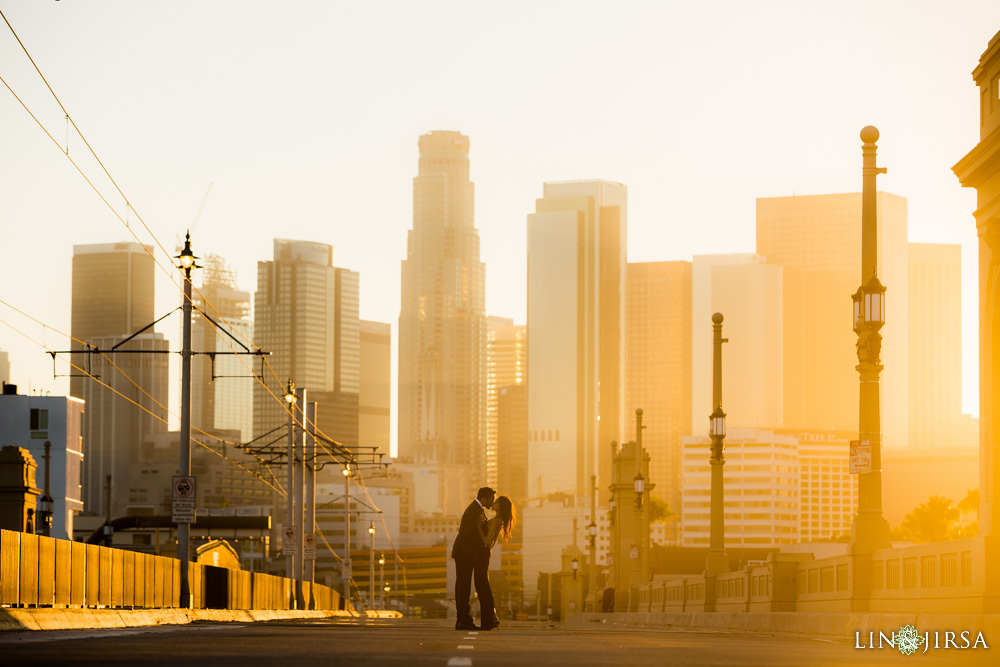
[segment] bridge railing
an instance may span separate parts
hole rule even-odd
[[[913,612],[982,613],[982,599],[985,588],[985,545],[982,537],[875,550],[872,559],[872,580],[870,609],[874,612]]]
[[[0,606],[27,607],[173,608],[180,607],[180,563],[177,559],[5,530],[0,530]],[[290,609],[293,581],[277,576],[189,563],[189,580],[193,607],[197,609]],[[306,600],[312,591],[317,609],[339,609],[340,594],[325,585],[304,583],[303,587]]]

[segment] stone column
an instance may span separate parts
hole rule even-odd
[[[36,463],[28,450],[15,446],[5,446],[0,451],[0,529],[35,533],[36,509],[36,497],[41,495],[41,490],[36,487]]]

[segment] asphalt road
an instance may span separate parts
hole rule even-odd
[[[291,667],[353,665],[410,665],[444,667],[486,667],[516,665],[860,665],[967,664],[997,665],[1000,659],[993,649],[932,651],[907,657],[892,648],[859,650],[853,647],[853,638],[838,639],[758,633],[624,628],[596,624],[586,628],[540,627],[530,623],[512,623],[492,632],[470,633],[456,630],[446,621],[400,619],[365,623],[336,621],[283,622],[246,624],[199,624],[116,630],[0,633],[0,665],[151,665],[177,667],[192,665],[248,667],[278,665]]]

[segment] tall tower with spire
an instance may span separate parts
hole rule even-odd
[[[480,239],[474,224],[474,186],[469,177],[469,138],[456,131],[433,131],[419,138],[419,171],[413,182],[413,228],[408,233],[407,256],[402,263],[402,289],[399,328],[399,456],[415,463],[465,467],[476,484],[484,477],[486,440],[486,361],[485,266],[480,260]],[[442,498],[435,506],[446,509]]]

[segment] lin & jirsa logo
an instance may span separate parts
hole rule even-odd
[[[855,649],[895,648],[905,655],[913,655],[923,646],[921,653],[925,653],[930,649],[946,650],[989,649],[983,632],[978,632],[973,641],[973,631],[965,630],[961,632],[939,631],[921,633],[912,625],[908,624],[887,636],[884,632],[869,632],[866,639],[859,630],[855,632]]]

